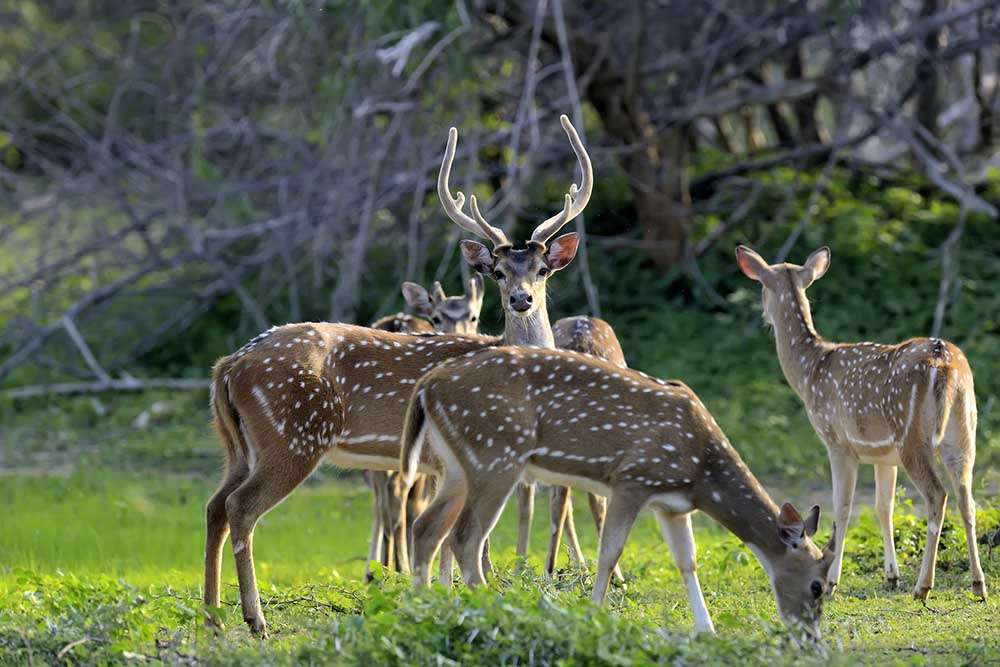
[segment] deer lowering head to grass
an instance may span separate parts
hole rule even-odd
[[[418,378],[444,360],[499,344],[530,345],[553,340],[544,301],[546,280],[573,260],[579,239],[573,232],[553,239],[558,230],[583,210],[592,188],[592,171],[579,137],[564,115],[564,127],[584,168],[582,187],[572,186],[562,211],[536,227],[525,249],[515,249],[500,230],[488,224],[472,201],[473,219],[462,212],[463,195],[452,199],[446,184],[458,136],[452,128],[439,180],[439,192],[448,215],[464,229],[494,241],[493,252],[478,243],[464,242],[465,259],[500,282],[506,321],[504,336],[496,338],[458,334],[407,335],[336,323],[301,323],[272,328],[215,364],[211,388],[214,421],[226,453],[226,477],[207,505],[204,602],[210,607],[219,606],[222,545],[228,535],[233,546],[243,615],[253,633],[263,635],[267,627],[260,606],[253,559],[253,532],[258,520],[291,493],[324,459],[340,467],[377,470],[398,470],[400,438],[406,406]]]
[[[496,348],[455,359],[434,369],[418,382],[407,416],[401,455],[404,479],[435,461],[443,468],[437,496],[414,525],[414,568],[418,586],[428,583],[428,565],[446,537],[469,586],[484,582],[480,559],[484,543],[514,486],[526,474],[546,483],[578,487],[609,498],[593,599],[602,604],[628,534],[641,508],[653,508],[684,581],[698,631],[714,630],[695,571],[695,548],[689,515],[696,509],[706,512],[748,544],[769,575],[782,618],[817,636],[824,580],[832,559],[832,544],[822,553],[810,540],[818,525],[818,506],[804,519],[788,504],[779,509],[740,458],[696,395],[682,383],[661,381],[592,357],[555,350]]]
[[[811,254],[803,266],[786,263],[770,265],[751,249],[740,245],[735,252],[742,273],[762,284],[764,317],[774,328],[779,362],[786,378],[803,403],[813,427],[826,446],[831,466],[835,520],[838,530],[835,559],[827,579],[831,590],[838,584],[859,462],[875,465],[876,511],[883,532],[885,576],[888,584],[895,587],[900,577],[894,549],[892,518],[897,469],[901,464],[927,501],[928,523],[924,556],[913,594],[923,600],[934,585],[935,562],[947,495],[935,468],[935,458],[939,455],[955,489],[967,539],[973,593],[985,599],[986,589],[978,552],[975,528],[975,506],[971,492],[977,416],[971,369],[959,347],[937,338],[917,338],[895,345],[830,343],[815,331],[805,290],[828,270],[830,250],[824,247]]]
[[[466,294],[448,297],[439,282],[435,282],[431,291],[413,282],[404,282],[400,288],[409,307],[423,317],[416,317],[402,313],[385,316],[372,323],[371,328],[402,333],[427,333],[431,332],[477,334],[484,289],[482,277],[477,274],[468,279]],[[365,482],[373,489],[373,523],[366,575],[366,579],[372,579],[371,563],[377,561],[387,569],[401,571],[406,569],[400,557],[408,552],[404,546],[397,552],[395,544],[408,539],[410,526],[399,523],[400,516],[407,517],[412,525],[412,518],[421,513],[428,502],[430,488],[424,475],[419,476],[409,493],[405,512],[401,511],[402,493],[398,472],[369,470],[364,473]]]

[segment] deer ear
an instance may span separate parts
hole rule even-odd
[[[469,278],[467,286],[467,294],[470,304],[474,304],[474,309],[481,307],[484,294],[484,286],[482,276],[477,273]]]
[[[790,503],[784,503],[781,508],[778,519],[778,526],[779,536],[783,543],[792,548],[797,548],[801,543],[805,536],[805,526],[801,517],[795,508]]]
[[[803,288],[806,288],[825,274],[829,267],[831,258],[831,251],[827,246],[823,246],[812,253],[799,273],[802,278]]]
[[[410,282],[404,282],[401,287],[402,292],[407,303],[415,312],[421,315],[430,316],[433,311],[433,306],[431,302],[430,297],[426,289],[420,285]]]
[[[817,532],[820,516],[820,507],[817,505],[813,505],[804,521],[804,531],[806,536],[812,537]]]
[[[466,262],[475,272],[488,274],[493,272],[495,261],[494,256],[486,246],[478,242],[471,240],[461,240],[460,245],[463,257]]]
[[[748,247],[740,244],[736,249],[736,256],[738,265],[742,272],[749,278],[758,282],[762,282],[764,276],[770,272],[770,268],[767,262],[757,253]]]
[[[562,269],[572,261],[577,252],[580,240],[579,234],[575,232],[571,232],[556,238],[548,244],[543,260],[548,268],[553,272]]]
[[[435,281],[433,285],[432,292],[432,301],[435,306],[439,305],[447,299],[446,295],[439,281]]]

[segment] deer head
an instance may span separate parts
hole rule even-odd
[[[438,194],[446,213],[452,221],[465,230],[489,240],[493,246],[491,250],[479,242],[467,240],[461,242],[463,258],[472,269],[495,280],[500,288],[503,306],[509,322],[513,319],[526,319],[545,309],[545,285],[549,276],[569,264],[575,256],[579,242],[578,233],[568,233],[552,240],[553,236],[566,224],[580,214],[586,206],[593,189],[593,172],[589,157],[577,133],[566,115],[562,115],[560,120],[581,166],[583,174],[581,185],[571,184],[561,211],[538,225],[532,233],[524,248],[515,249],[502,230],[488,223],[479,210],[475,195],[470,196],[471,217],[462,211],[466,197],[460,192],[453,198],[449,188],[449,176],[456,149],[458,134],[455,128],[450,128],[447,146],[438,179]]]
[[[482,307],[484,291],[483,280],[478,274],[468,280],[466,295],[447,297],[439,282],[435,282],[430,292],[420,285],[410,282],[404,282],[401,288],[406,302],[416,313],[431,320],[436,331],[444,333],[475,334],[478,329],[479,315]]]
[[[778,318],[778,309],[782,303],[792,304],[798,301],[803,317],[809,321],[802,322],[811,328],[812,323],[805,291],[812,283],[824,275],[829,267],[831,255],[829,248],[824,246],[813,252],[803,266],[787,263],[770,265],[757,253],[748,247],[741,245],[736,248],[737,262],[742,272],[748,277],[762,284],[762,301],[765,320],[774,326]]]
[[[819,623],[827,573],[834,558],[836,524],[833,528],[834,535],[822,551],[810,540],[818,528],[820,507],[814,505],[804,520],[791,504],[785,503],[780,510],[777,522],[778,538],[784,550],[776,554],[758,553],[758,558],[764,566],[771,581],[780,614],[785,623],[794,629],[802,629],[811,640],[819,640]]]

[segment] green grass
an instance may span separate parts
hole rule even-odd
[[[241,621],[230,554],[225,555],[223,619],[229,630],[219,639],[201,628],[200,584],[203,537],[202,507],[215,482],[210,476],[179,477],[148,469],[142,473],[101,470],[79,471],[67,477],[6,475],[0,479],[0,659],[13,664],[58,662],[59,653],[79,664],[116,662],[137,654],[172,662],[194,658],[211,663],[283,662],[347,663],[552,662],[567,655],[582,663],[628,664],[737,661],[764,664],[797,661],[905,661],[954,664],[987,663],[1000,651],[994,606],[974,602],[969,595],[962,531],[950,520],[943,540],[937,588],[927,608],[911,599],[907,589],[891,592],[882,589],[878,530],[869,511],[851,531],[843,588],[828,606],[823,624],[830,655],[802,653],[778,630],[774,603],[762,569],[737,540],[703,517],[696,525],[702,583],[720,638],[690,638],[691,617],[681,583],[651,517],[640,518],[623,560],[628,582],[613,589],[606,611],[590,604],[591,572],[567,567],[552,583],[538,578],[546,521],[536,520],[533,555],[527,573],[514,574],[514,518],[509,507],[493,539],[500,578],[488,590],[413,593],[408,581],[391,575],[369,586],[361,584],[370,510],[367,491],[354,479],[330,479],[305,486],[260,522],[255,546],[258,574],[273,638],[262,645],[251,638]],[[905,586],[912,586],[924,526],[904,504],[896,522]],[[576,519],[588,554],[594,555],[594,536],[581,501]],[[980,511],[981,533],[1000,523],[1000,511]],[[994,582],[1000,572],[1000,558],[986,559],[987,576]]]

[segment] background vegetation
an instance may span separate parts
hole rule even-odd
[[[909,599],[923,537],[920,499],[902,478],[896,529],[905,586],[895,593],[881,589],[879,530],[866,510],[850,535],[843,593],[827,605],[828,654],[799,651],[779,629],[763,571],[735,539],[704,520],[698,526],[702,580],[721,638],[692,638],[684,591],[650,519],[638,527],[624,564],[629,577],[606,611],[587,605],[590,573],[568,567],[553,583],[538,580],[540,552],[525,574],[515,574],[511,517],[497,529],[498,582],[487,591],[414,594],[392,575],[361,585],[370,501],[356,476],[324,468],[260,525],[258,571],[276,638],[264,645],[251,642],[240,621],[234,586],[225,589],[226,636],[208,636],[201,628],[200,581],[204,503],[216,482],[220,458],[208,422],[204,381],[211,363],[269,324],[314,318],[365,322],[402,307],[399,281],[441,279],[450,293],[462,286],[455,228],[440,213],[433,184],[448,125],[461,130],[453,184],[490,202],[487,216],[518,236],[558,206],[575,173],[556,115],[567,112],[586,136],[597,174],[594,198],[577,228],[587,233],[586,254],[550,282],[552,316],[597,313],[614,325],[632,367],[691,384],[775,497],[830,507],[826,455],[778,367],[771,333],[761,323],[758,289],[736,270],[732,249],[747,242],[767,257],[799,261],[823,243],[833,248],[833,268],[810,291],[817,327],[828,339],[893,342],[934,332],[962,346],[974,367],[980,420],[975,490],[988,579],[1000,573],[987,548],[998,532],[1000,353],[998,95],[998,2],[583,3],[541,2],[196,3],[0,2],[0,382],[7,392],[0,399],[0,663],[97,663],[152,659],[169,662],[520,663],[916,662],[989,663],[998,654],[993,607],[968,599],[963,534],[948,519],[937,590],[927,608]],[[482,329],[495,333],[503,326],[494,288],[488,288]],[[594,538],[583,515],[576,520],[591,555]],[[872,490],[869,469],[858,484],[862,506]]]

